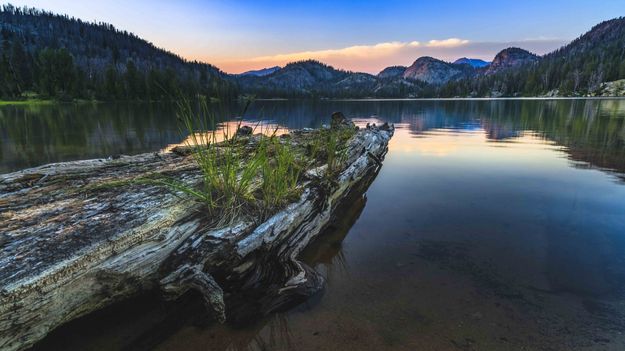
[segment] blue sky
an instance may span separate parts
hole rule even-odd
[[[420,55],[429,55],[449,60],[464,56],[490,59],[500,50],[510,45],[520,46],[540,54],[550,51],[573,39],[603,20],[625,15],[624,0],[566,1],[453,1],[449,0],[429,1],[326,1],[290,1],[274,0],[214,1],[111,0],[105,1],[25,0],[11,2],[16,5],[28,5],[89,20],[109,22],[119,28],[128,30],[160,46],[190,59],[197,59],[212,63],[229,72],[238,72],[310,57],[318,59],[342,68],[374,73],[386,66],[396,64],[408,65]]]

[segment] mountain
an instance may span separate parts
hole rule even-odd
[[[431,93],[436,96],[580,96],[613,95],[622,90],[610,88],[618,84],[613,83],[625,78],[625,53],[623,49],[625,41],[625,16],[600,23],[584,34],[565,46],[546,55],[539,57],[519,48],[511,48],[504,50],[498,54],[489,68],[487,74],[449,83]]]
[[[482,68],[486,67],[490,65],[490,62],[485,61],[480,59],[473,59],[464,57],[459,59],[458,59],[452,63],[458,65],[465,64],[469,65],[474,68]]]
[[[273,67],[265,68],[257,70],[252,70],[248,71],[238,74],[238,76],[256,76],[260,77],[264,76],[269,75],[281,69],[281,67],[279,66],[275,66]]]
[[[386,68],[376,75],[340,70],[314,60],[301,61],[238,75],[227,74],[210,64],[186,60],[132,34],[104,23],[92,23],[39,10],[3,5],[0,9],[0,99],[22,98],[33,94],[44,98],[117,100],[124,99],[160,100],[180,96],[205,96],[231,99],[240,94],[255,94],[260,97],[327,97],[390,97],[555,96],[587,96],[621,94],[622,81],[625,77],[625,17],[618,18],[600,23],[567,45],[541,57],[520,48],[508,48],[498,53],[490,65],[482,67],[486,62],[464,57],[452,63],[429,57],[418,58],[410,67],[394,66]]]
[[[440,84],[465,77],[471,75],[473,72],[473,68],[466,65],[458,65],[450,63],[430,57],[421,57],[414,62],[411,66],[407,68],[403,74],[403,78],[422,81],[431,84]]]
[[[323,96],[335,93],[339,90],[345,90],[346,86],[350,86],[355,91],[362,83],[370,88],[371,80],[366,78],[374,76],[363,74],[358,74],[362,76],[350,78],[352,73],[345,71],[336,69],[332,67],[313,60],[307,60],[287,64],[284,68],[282,68],[267,76],[247,76],[239,77],[238,81],[242,91],[255,94],[262,97],[302,97]]]
[[[237,77],[238,84],[242,92],[253,94],[262,98],[286,97],[291,98],[313,97],[338,98],[389,97],[415,96],[422,87],[420,83],[404,79],[401,74],[383,79],[370,74],[340,70],[314,60],[307,60],[288,64],[283,68],[267,76],[249,76]]]
[[[595,26],[588,32],[573,41],[569,44],[545,56],[532,74],[540,76],[546,76],[545,89],[556,90],[561,94],[601,94],[601,85],[605,82],[614,82],[625,78],[625,17],[605,21]]]
[[[164,99],[180,93],[187,95],[232,96],[236,94],[235,87],[219,69],[209,64],[188,61],[168,51],[161,49],[131,33],[119,30],[109,24],[84,22],[78,19],[29,8],[18,8],[11,5],[3,5],[0,11],[0,98],[16,98],[27,92],[34,92],[47,97],[66,98],[131,99]]]
[[[266,97],[287,96],[299,96],[314,95],[316,91],[324,90],[343,79],[347,77],[347,72],[337,70],[332,67],[313,60],[308,60],[288,64],[284,67],[267,76],[243,76],[238,79],[240,87],[243,91],[255,93]]]
[[[514,47],[510,47],[503,50],[498,53],[495,57],[491,63],[488,68],[487,73],[494,73],[504,69],[506,69],[534,63],[540,60],[540,57],[526,50],[519,48]]]
[[[349,72],[345,78],[339,81],[335,85],[336,89],[340,90],[344,90],[360,89],[366,91],[373,91],[378,82],[375,76],[369,74],[363,73],[356,73]]]
[[[380,72],[377,75],[377,77],[382,79],[389,78],[395,78],[403,76],[404,72],[406,71],[407,67],[403,66],[391,66],[384,69]]]
[[[474,67],[486,64],[473,59],[462,58],[451,63],[429,57],[418,58],[410,67],[396,66],[387,67],[375,76],[339,70],[315,61],[306,61],[292,64],[268,76],[240,79],[240,88],[245,92],[252,92],[264,97],[477,97],[559,95],[590,95],[619,93],[622,82],[615,82],[625,78],[625,53],[622,46],[625,41],[625,19],[618,18],[598,24],[588,32],[564,47],[541,57],[521,48],[507,48],[499,52],[488,66]]]

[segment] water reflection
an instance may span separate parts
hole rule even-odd
[[[570,160],[582,162],[579,167],[590,166],[625,172],[625,100],[506,100],[486,101],[473,101],[256,101],[246,115],[247,123],[254,125],[260,121],[287,129],[316,128],[327,122],[332,112],[343,111],[348,117],[365,119],[376,118],[383,121],[407,125],[411,133],[417,136],[434,129],[466,131],[484,130],[491,141],[508,141],[528,132],[534,133],[568,148]],[[0,173],[51,162],[154,151],[180,143],[184,136],[175,120],[176,108],[170,104],[117,103],[113,104],[54,105],[36,106],[5,106],[0,108]],[[215,114],[226,121],[239,115],[243,107],[237,104],[213,106]]]
[[[270,123],[291,128],[313,127],[328,121],[320,117],[338,109],[362,122],[377,120],[396,123],[397,130],[380,173],[364,196],[356,198],[343,210],[332,228],[308,248],[301,258],[327,276],[326,292],[292,310],[270,316],[246,328],[209,324],[198,311],[202,300],[192,296],[176,304],[164,304],[154,300],[120,308],[70,324],[40,344],[37,349],[96,350],[142,349],[173,350],[502,350],[548,350],[625,349],[625,187],[622,182],[625,165],[625,101],[618,100],[515,101],[275,102],[260,102],[250,111],[249,120],[257,121],[262,110],[273,113]]]
[[[23,168],[53,162],[86,158],[103,157],[121,153],[130,154],[156,150],[166,144],[180,140],[171,105],[163,104],[95,104],[67,105],[62,104],[39,106],[4,106],[0,108],[0,173]]]
[[[269,120],[251,120],[243,118],[235,121],[226,121],[217,123],[213,130],[200,133],[193,133],[196,135],[188,135],[180,142],[167,145],[160,150],[166,152],[171,151],[178,147],[185,147],[198,144],[203,145],[208,143],[219,142],[233,137],[240,126],[251,126],[253,134],[263,134],[269,136],[278,136],[289,133],[289,129],[278,124],[273,123]]]

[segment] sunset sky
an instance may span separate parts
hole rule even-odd
[[[623,0],[581,1],[570,0],[542,1],[445,1],[338,1],[264,1],[172,1],[150,0],[122,1],[25,0],[10,2],[19,6],[25,5],[67,14],[84,20],[108,22],[189,59],[195,59],[214,64],[226,72],[235,73],[277,65],[301,59],[314,58],[339,68],[375,73],[390,65],[410,65],[417,57],[426,55],[452,61],[464,56],[489,60],[500,50],[509,46],[518,46],[540,54],[550,51],[577,37],[601,21],[625,15]]]

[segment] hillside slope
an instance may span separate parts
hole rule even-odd
[[[474,71],[473,66],[461,64],[459,65],[450,63],[430,57],[425,56],[418,59],[409,67],[404,71],[403,78],[422,81],[431,84],[441,84],[464,77],[468,77],[473,75]]]
[[[212,96],[226,96],[234,94],[234,85],[223,78],[224,74],[212,65],[196,62],[189,62],[170,52],[160,49],[130,33],[118,30],[111,25],[102,23],[88,23],[81,20],[34,9],[16,7],[4,4],[0,10],[0,35],[2,42],[0,46],[0,95],[4,98],[13,98],[30,91],[49,97],[70,98],[74,97],[87,98],[116,99],[129,98],[160,99],[181,91],[187,94],[204,94]]]
[[[334,97],[339,98],[388,97],[407,96],[416,92],[419,88],[418,84],[405,80],[399,75],[393,75],[386,78],[381,78],[365,73],[352,72],[336,69],[330,66],[314,60],[307,60],[288,64],[283,68],[278,70],[271,74],[262,77],[254,76],[237,77],[239,87],[242,92],[256,95],[263,98],[273,98],[277,97],[288,98],[319,97],[330,98]]]
[[[491,64],[490,63],[480,59],[475,59],[463,57],[453,62],[453,64],[467,64],[473,67],[474,68],[482,68],[486,67]]]
[[[386,78],[396,78],[402,76],[406,70],[408,68],[404,66],[391,66],[384,69],[377,74],[377,77],[385,79]]]
[[[200,95],[230,99],[242,93],[274,98],[307,97],[342,98],[389,97],[529,96],[552,95],[568,96],[607,95],[620,94],[620,83],[610,83],[625,79],[625,18],[618,18],[600,23],[571,43],[541,58],[520,48],[507,48],[498,53],[491,64],[470,59],[460,59],[455,64],[429,57],[418,58],[410,67],[390,66],[376,75],[340,70],[314,60],[306,60],[243,75],[225,74],[213,65],[185,60],[134,35],[103,23],[89,23],[76,19],[43,11],[4,5],[0,10],[0,99],[22,98],[33,93],[45,98],[130,99],[158,100],[175,97],[180,94],[191,96]]]
[[[539,61],[540,57],[523,49],[514,47],[510,47],[499,52],[488,67],[486,73],[489,74],[495,73],[503,70],[531,64]]]
[[[273,73],[277,71],[282,68],[279,66],[273,66],[275,67],[270,67],[256,70],[252,70],[241,73],[236,76],[265,76]]]
[[[546,95],[569,96],[591,96],[604,94],[611,95],[615,90],[605,90],[606,82],[613,82],[625,78],[625,16],[600,23],[586,33],[565,46],[542,57],[529,58],[524,62],[505,69],[489,70],[491,74],[479,76],[474,79],[467,79],[456,82],[451,82],[431,93],[437,96],[535,96]]]

